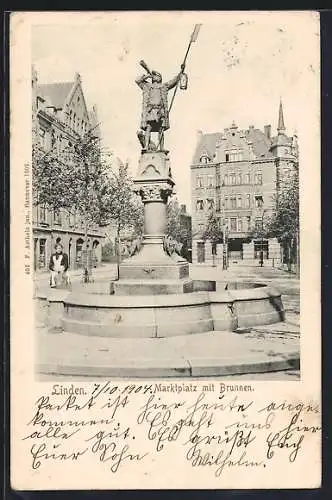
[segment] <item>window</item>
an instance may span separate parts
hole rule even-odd
[[[225,174],[223,184],[223,185],[227,186],[225,185],[229,185],[229,181],[228,174]]]
[[[245,221],[246,223],[246,230],[249,231],[251,226],[251,217],[249,216],[247,216]]]
[[[250,184],[250,174],[248,173],[246,173],[244,177],[244,184]]]
[[[197,200],[196,203],[196,211],[202,211],[204,207],[203,200]]]
[[[217,174],[216,179],[216,186],[219,187],[220,187],[220,174]]]
[[[245,208],[250,208],[250,194],[249,194],[245,196]]]
[[[224,222],[225,224],[225,228],[229,229],[229,219],[227,218],[225,218]]]
[[[237,219],[235,218],[230,218],[230,231],[236,232],[237,230]]]
[[[221,209],[221,202],[219,197],[216,202],[216,211],[220,211]]]
[[[197,176],[196,181],[196,188],[203,188],[203,177],[201,176]]]
[[[262,172],[257,172],[255,175],[255,184],[260,184],[261,186],[262,182]]]
[[[76,224],[76,218],[75,214],[69,214],[69,225],[70,227],[74,227]]]
[[[57,211],[54,211],[54,224],[61,225],[61,214],[59,210],[55,210]]]
[[[261,208],[263,205],[263,196],[261,195],[256,195],[255,198],[255,207],[257,208]]]
[[[242,232],[243,230],[243,228],[242,219],[238,219],[238,232]]]
[[[230,173],[229,176],[229,184],[231,185],[235,185],[235,179],[236,181],[235,174],[236,173]]]
[[[39,208],[39,222],[42,223],[46,223],[46,209],[45,205],[41,205]]]
[[[241,173],[238,173],[237,176],[236,180],[238,185],[241,185],[242,183],[242,177]]]
[[[39,268],[43,268],[46,267],[46,239],[40,239],[39,242]]]
[[[210,175],[208,175],[208,184],[207,184],[209,188],[214,187],[214,176]]]
[[[79,267],[83,264],[83,246],[84,240],[81,238],[79,238],[76,242],[76,262]]]
[[[210,158],[206,155],[202,155],[200,159],[201,164],[202,163],[206,163],[205,164],[209,162],[210,160]]]
[[[228,197],[225,197],[224,200],[224,208],[227,209],[228,209],[229,205],[229,202]]]
[[[237,208],[242,208],[242,198],[243,197],[239,196],[237,198]]]
[[[231,197],[230,200],[230,207],[231,209],[235,209],[236,207],[236,197]]]
[[[208,210],[212,210],[214,207],[214,200],[212,199],[207,199],[207,208]]]
[[[233,162],[238,161],[242,161],[243,159],[243,154],[242,150],[241,150],[234,149],[229,152],[225,152],[226,158],[226,162],[229,161]]]

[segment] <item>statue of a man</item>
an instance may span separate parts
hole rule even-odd
[[[152,149],[151,136],[151,132],[158,132],[158,145],[160,150],[164,150],[164,131],[169,129],[168,95],[168,91],[175,87],[179,82],[185,68],[185,66],[181,64],[181,71],[171,80],[162,84],[162,75],[156,71],[150,71],[144,62],[145,61],[141,61],[141,65],[148,71],[148,75],[143,75],[136,79],[136,83],[143,90],[143,103],[141,121],[141,129],[137,134],[143,149],[148,150]],[[151,82],[148,81],[150,78]]]

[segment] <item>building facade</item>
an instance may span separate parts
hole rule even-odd
[[[283,107],[280,101],[277,134],[272,138],[270,125],[266,125],[263,131],[251,126],[246,130],[240,130],[235,123],[221,133],[198,134],[198,141],[191,168],[192,216],[192,228],[193,234],[192,255],[193,263],[211,262],[213,247],[211,242],[203,240],[203,236],[210,210],[214,210],[220,219],[220,227],[225,235],[225,240],[216,245],[217,258],[222,259],[223,244],[227,246],[228,260],[239,262],[259,259],[262,251],[265,260],[276,262],[282,257],[279,242],[275,239],[254,238],[255,229],[263,234],[264,223],[275,208],[276,198],[280,179],[293,169],[298,168],[298,147],[296,134],[291,137],[287,136],[284,121]]]
[[[74,143],[77,133],[81,136],[93,127],[95,134],[100,134],[95,106],[90,112],[87,108],[82,88],[81,76],[77,74],[72,82],[61,82],[50,84],[38,84],[38,76],[33,67],[32,74],[32,120],[33,140],[41,151],[48,152],[52,150],[52,154],[56,155],[64,166],[68,160],[67,152]],[[71,269],[76,269],[84,266],[85,231],[84,222],[78,215],[61,210],[55,212],[42,205],[33,206],[34,270],[39,271],[47,270],[50,257],[56,243],[61,243],[69,257],[69,264]],[[92,266],[97,266],[101,261],[101,248],[104,238],[104,232],[98,227],[89,227],[87,245],[89,260]]]

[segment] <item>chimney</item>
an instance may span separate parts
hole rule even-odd
[[[265,136],[269,139],[271,139],[271,125],[265,125],[264,128],[264,132]]]

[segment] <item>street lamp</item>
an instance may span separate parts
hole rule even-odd
[[[222,264],[222,268],[223,270],[227,270],[228,265],[227,258],[227,238],[228,240],[227,228],[225,222],[225,206],[223,202],[222,207],[222,235],[223,251]]]
[[[228,230],[224,222],[223,227],[223,270],[227,270],[228,266],[227,245],[228,243]]]

